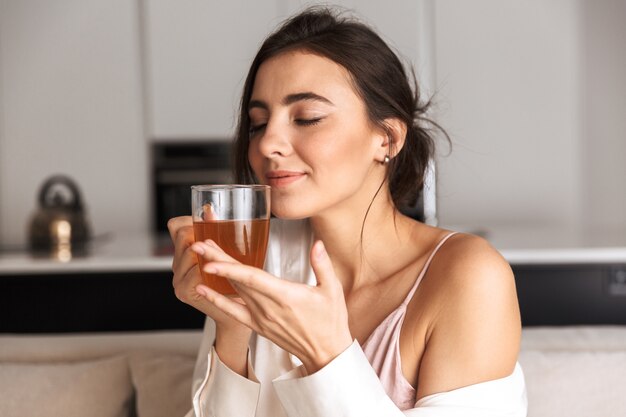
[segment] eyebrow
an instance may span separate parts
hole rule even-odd
[[[303,92],[297,93],[286,95],[281,102],[284,105],[289,105],[299,101],[318,101],[334,106],[334,104],[328,99],[312,92]],[[248,106],[248,110],[255,108],[261,108],[269,111],[269,106],[264,101],[258,100],[251,100]]]

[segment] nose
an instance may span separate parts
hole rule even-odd
[[[267,124],[264,131],[259,135],[258,142],[258,150],[265,158],[274,158],[282,156],[288,156],[291,151],[291,144],[289,140],[288,131],[286,127],[281,125],[280,121],[276,119],[270,119]]]

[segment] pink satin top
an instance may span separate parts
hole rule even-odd
[[[379,378],[386,392],[399,409],[404,410],[413,408],[415,403],[416,389],[405,379],[401,366],[401,362],[399,342],[400,333],[408,305],[427,270],[434,256],[447,239],[457,233],[453,231],[442,239],[430,255],[411,289],[402,303],[379,324],[363,344],[362,349]]]

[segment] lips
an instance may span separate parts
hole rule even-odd
[[[273,187],[282,187],[293,183],[305,177],[307,175],[303,172],[299,171],[276,170],[274,171],[268,171],[265,175],[267,182],[267,184]]]

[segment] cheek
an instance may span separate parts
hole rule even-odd
[[[354,133],[341,136],[337,136],[335,140],[320,143],[308,150],[307,154],[313,156],[316,165],[317,171],[322,174],[330,181],[350,182],[355,181],[360,182],[362,176],[366,174],[371,164],[371,156],[366,148],[363,136]]]

